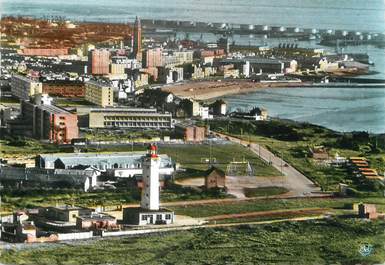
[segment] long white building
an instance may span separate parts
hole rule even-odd
[[[69,153],[43,154],[38,156],[35,162],[37,167],[48,169],[69,169],[76,168],[79,166],[92,167],[115,177],[123,178],[127,178],[143,174],[143,166],[142,159],[146,154],[146,152],[120,152],[118,153],[105,154],[101,153]],[[171,158],[166,155],[159,155],[159,173],[162,175],[171,175],[174,171],[174,164]]]

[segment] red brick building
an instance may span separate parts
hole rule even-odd
[[[117,229],[118,227],[116,218],[106,214],[96,213],[91,213],[90,215],[82,216],[78,216],[76,219],[76,226],[78,229],[85,230],[102,230]]]
[[[144,68],[154,68],[163,66],[162,48],[157,47],[157,48],[148,49],[144,51],[143,52],[142,64]]]
[[[206,134],[206,127],[190,126],[176,125],[175,128],[176,134],[183,138],[186,142],[201,142],[205,140]]]
[[[90,66],[89,72],[94,75],[105,75],[109,74],[110,58],[110,53],[108,50],[102,49],[99,50],[97,49],[90,51],[88,58],[89,62],[89,68]]]
[[[79,129],[78,128],[78,119],[76,114],[71,113],[66,110],[53,105],[35,105],[24,100],[21,105],[21,115],[19,124],[31,124],[32,131],[31,135],[37,139],[48,140],[53,143],[70,143],[73,138],[78,138]]]
[[[21,54],[27,56],[35,56],[54,57],[64,55],[68,55],[68,48],[25,48],[21,50]]]
[[[85,85],[83,82],[63,81],[55,81],[53,82],[49,82],[43,83],[42,89],[43,93],[44,94],[48,94],[52,96],[64,97],[69,98],[84,98],[85,96]]]

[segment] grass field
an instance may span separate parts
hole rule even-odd
[[[354,143],[357,147],[345,148],[341,147],[341,140],[348,136],[335,133],[329,129],[309,124],[302,124],[289,121],[257,122],[243,121],[245,122],[223,121],[210,121],[210,127],[212,130],[229,134],[244,140],[258,143],[266,147],[271,151],[282,158],[308,177],[319,184],[324,191],[337,191],[339,183],[345,183],[355,188],[363,188],[356,184],[356,179],[351,177],[344,168],[335,168],[316,163],[313,159],[309,158],[308,154],[309,148],[319,145],[326,146],[329,150],[329,154],[332,158],[337,154],[344,157],[357,156],[366,156],[370,161],[372,166],[378,170],[381,175],[384,171],[385,165],[385,140],[377,136],[371,136],[367,139],[345,140],[350,143]],[[364,153],[363,149],[371,149],[372,151]],[[377,141],[376,137],[380,138]]]
[[[154,235],[146,237],[134,238],[118,238],[90,241],[69,243],[64,246],[59,244],[39,247],[23,250],[3,250],[0,261],[7,264],[64,265],[106,264],[132,265],[143,264],[155,265],[168,264],[182,265],[253,264],[366,264],[382,263],[385,259],[385,252],[383,244],[385,239],[384,232],[385,223],[383,221],[367,222],[352,219],[348,220],[336,219],[338,220],[328,220],[278,223],[254,226],[246,225],[235,228],[199,229],[195,230]],[[363,246],[370,246],[370,252],[362,252]]]
[[[85,106],[95,106],[95,105],[89,102],[84,99],[80,99],[62,98],[54,98],[54,101],[55,105],[62,107],[68,107]]]
[[[62,148],[52,144],[48,144],[42,143],[37,140],[26,138],[27,139],[22,138],[18,139],[14,139],[10,140],[4,139],[0,140],[0,152],[2,157],[21,157],[31,155],[37,155],[43,153],[65,152],[69,148],[62,147]]]
[[[244,189],[246,198],[247,197],[253,197],[268,196],[272,196],[287,193],[289,190],[283,187],[261,187],[259,188],[246,188]]]
[[[212,148],[208,145],[192,145],[186,146],[186,145],[175,147],[165,147],[161,146],[159,149],[159,153],[165,153],[174,158],[176,162],[181,164],[185,168],[200,170],[204,170],[208,169],[208,163],[204,162],[206,159],[210,160],[210,152],[213,159],[214,157],[216,162],[213,164],[226,172],[228,164],[232,161],[249,161],[254,170],[256,176],[281,176],[280,172],[271,166],[262,161],[258,156],[246,148],[242,146],[234,144],[222,144],[220,145],[212,145]],[[241,174],[246,172],[238,172]]]
[[[261,211],[284,209],[322,208],[345,209],[349,209],[353,203],[357,203],[361,202],[368,203],[373,203],[377,204],[377,211],[381,212],[385,210],[385,198],[368,198],[364,199],[350,198],[335,199],[327,198],[306,198],[302,199],[268,199],[227,203],[217,202],[219,203],[196,205],[171,207],[177,214],[195,217],[206,217],[218,215],[243,213]]]
[[[20,103],[20,100],[17,98],[4,97],[0,97],[0,103],[12,104],[16,104]]]

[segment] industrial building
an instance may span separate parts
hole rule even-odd
[[[143,189],[142,191],[140,207],[132,208],[125,208],[123,211],[123,220],[124,224],[141,225],[170,224],[174,222],[174,212],[160,207],[159,199],[160,195],[160,190],[159,179],[161,164],[161,159],[157,153],[157,147],[154,145],[150,145],[148,152],[142,159],[143,169]]]
[[[286,68],[290,67],[290,61],[284,61],[276,59],[263,58],[253,57],[245,57],[241,59],[237,58],[233,58],[221,59],[220,62],[221,65],[228,65],[233,64],[234,68],[240,70],[243,74],[247,74],[249,75],[253,73],[283,73]],[[245,70],[244,65],[249,65],[250,68],[246,69]]]
[[[14,74],[11,79],[11,91],[12,95],[22,100],[29,100],[29,98],[37,94],[41,94],[42,92],[42,83],[29,78],[18,74]]]
[[[97,177],[101,174],[97,169],[89,168],[84,170],[66,169],[55,169],[33,168],[5,167],[0,167],[0,182],[15,183],[23,183],[23,185],[32,186],[46,186],[58,188],[60,186],[57,184],[61,184],[65,187],[81,188],[85,192],[89,191],[97,185]]]
[[[147,153],[143,152],[121,152],[119,153],[108,154],[90,153],[73,153],[51,154],[43,154],[38,156],[35,163],[37,167],[47,169],[72,169],[80,166],[87,167],[91,167],[107,173],[109,175],[120,178],[125,178],[132,177],[136,175],[141,175],[143,171],[142,157]],[[162,175],[172,175],[174,171],[174,164],[171,158],[166,155],[159,155],[160,163],[159,173]]]
[[[84,85],[86,86],[85,91],[85,99],[90,102],[96,105],[103,107],[113,106],[113,88],[110,86],[104,83],[93,81],[89,81]]]
[[[159,113],[154,109],[150,109],[134,108],[130,109],[116,108],[108,108],[104,109],[91,109],[89,116],[89,128],[107,128],[134,129],[142,129],[146,128],[161,129],[168,129],[173,127],[172,115],[169,113]]]
[[[21,114],[19,118],[8,122],[9,132],[14,135],[24,135],[43,140],[48,140],[53,143],[70,143],[73,138],[78,138],[78,124],[77,126],[78,119],[76,114],[71,113],[66,110],[53,105],[36,105],[27,101],[21,101]]]

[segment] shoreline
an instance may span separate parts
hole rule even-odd
[[[162,91],[171,93],[178,97],[196,100],[199,101],[209,101],[221,97],[251,93],[262,89],[273,88],[295,88],[304,87],[311,88],[334,87],[346,87],[369,88],[385,88],[385,83],[345,83],[341,82],[331,83],[298,82],[271,82],[257,83],[246,80],[227,80],[225,81],[191,81],[175,85],[162,87]]]

